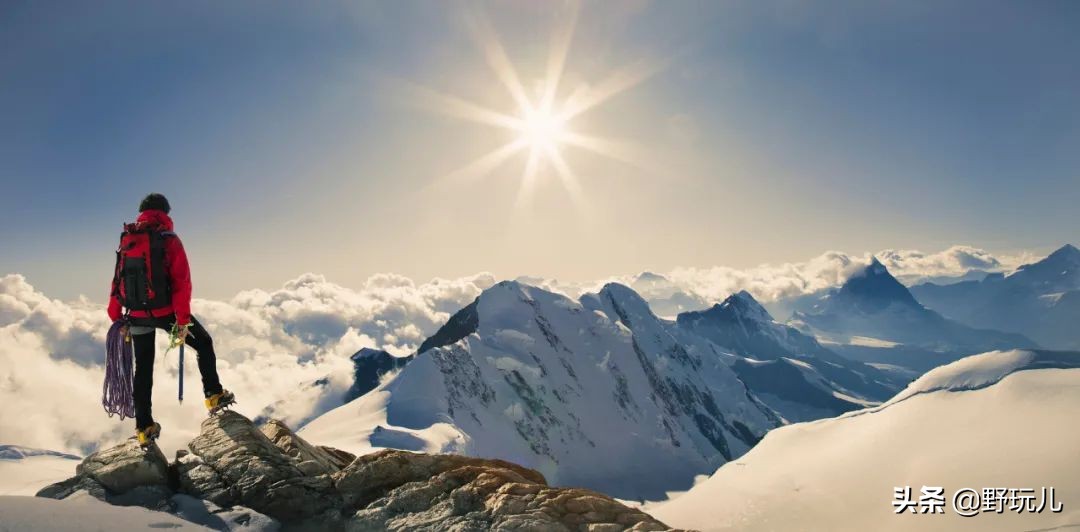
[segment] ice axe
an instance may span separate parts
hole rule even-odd
[[[182,404],[183,398],[184,359],[185,343],[188,332],[188,326],[178,327],[175,323],[170,333],[170,343],[169,348],[175,347],[179,347],[179,379],[178,400]]]
[[[183,383],[184,379],[184,358],[185,346],[182,342],[179,347],[179,383],[178,398],[180,403],[182,404],[183,398],[184,387]]]

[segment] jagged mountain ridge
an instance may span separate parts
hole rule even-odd
[[[946,285],[926,283],[912,287],[912,292],[929,307],[966,324],[1025,334],[1043,346],[1064,349],[1080,349],[1080,330],[1073,325],[1080,322],[1080,250],[1071,244],[1063,246],[1040,261],[1022,266],[1010,275],[997,274],[989,275],[982,279]]]
[[[376,445],[508,459],[539,470],[558,485],[582,485],[624,497],[656,498],[668,490],[688,486],[694,475],[707,472],[751,447],[766,431],[782,423],[773,411],[755,399],[729,367],[702,340],[691,350],[648,310],[648,305],[630,289],[613,284],[579,301],[511,280],[489,288],[425,343],[427,348],[392,380],[370,393],[309,423],[300,433],[358,453]]]
[[[733,359],[732,366],[742,381],[770,406],[790,421],[804,421],[832,416],[888,399],[905,384],[867,364],[844,358],[824,347],[812,337],[801,333],[797,329],[777,322],[749,293],[742,291],[731,296],[723,302],[703,311],[682,313],[675,320],[679,327],[703,337],[741,357]]]
[[[888,272],[887,268],[875,259],[864,270],[853,276],[838,289],[831,291],[807,312],[796,312],[789,323],[817,336],[825,336],[838,339],[843,343],[856,337],[867,338],[873,341],[896,344],[942,355],[933,365],[940,365],[970,354],[998,349],[1031,348],[1037,345],[1023,335],[986,329],[976,329],[944,317],[920,304],[909,291]]]

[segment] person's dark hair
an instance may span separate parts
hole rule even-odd
[[[170,212],[170,206],[168,201],[165,196],[159,193],[150,193],[141,202],[139,206],[139,213],[148,210],[160,210],[167,214]]]

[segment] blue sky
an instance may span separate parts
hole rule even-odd
[[[656,67],[653,75],[573,119],[572,128],[625,143],[644,164],[630,164],[566,146],[559,149],[580,180],[578,205],[550,168],[540,169],[532,198],[517,203],[525,157],[520,154],[477,179],[448,186],[440,178],[505,142],[508,132],[430,111],[415,103],[408,88],[416,84],[513,115],[513,101],[488,67],[468,28],[479,17],[489,20],[526,87],[542,83],[552,35],[574,10],[572,5],[521,0],[488,4],[455,2],[271,3],[7,2],[0,9],[0,248],[0,273],[19,272],[52,297],[103,297],[120,224],[133,218],[139,199],[150,190],[167,194],[193,265],[197,296],[224,297],[246,288],[274,286],[307,271],[353,286],[375,272],[396,272],[421,280],[490,271],[498,276],[539,275],[578,280],[679,266],[743,266],[805,259],[832,248],[859,253],[888,247],[936,250],[959,243],[995,250],[1049,250],[1076,239],[1080,213],[1080,5],[1073,2],[593,2],[580,7],[558,99],[643,62]]]

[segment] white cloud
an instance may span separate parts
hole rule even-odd
[[[875,255],[896,277],[916,281],[937,277],[956,277],[973,270],[993,272],[1013,270],[1023,264],[1036,261],[1040,258],[1028,253],[1022,253],[1018,255],[996,255],[984,250],[967,246],[953,246],[943,251],[929,254],[914,250],[883,250]]]
[[[398,274],[373,275],[359,290],[343,287],[315,274],[305,274],[274,291],[246,290],[228,301],[194,300],[193,311],[213,335],[222,383],[238,394],[240,411],[252,415],[305,385],[330,374],[333,390],[347,389],[351,366],[350,355],[362,347],[376,347],[398,354],[410,353],[453,314],[497,281],[485,273],[459,279],[437,279],[420,284]],[[0,276],[0,442],[83,453],[97,445],[113,442],[132,434],[133,422],[106,418],[100,405],[105,336],[110,323],[102,306],[83,299],[72,303],[54,300],[35,290],[21,275]],[[724,267],[675,269],[662,275],[648,274],[608,279],[632,285],[663,315],[706,306],[744,288],[765,302],[837,286],[871,258],[831,252],[804,262],[762,266],[742,270]],[[155,418],[165,426],[162,443],[167,452],[178,448],[195,434],[204,415],[194,352],[189,353],[186,366],[188,402],[176,404],[177,351],[165,352],[165,334],[159,334],[155,382]],[[898,276],[909,279],[963,274],[970,269],[1008,270],[1033,257],[993,255],[975,248],[956,246],[937,253],[890,249],[876,255]],[[531,278],[530,282],[574,296],[597,289],[607,280],[590,283],[565,283]]]
[[[650,302],[658,314],[671,315],[679,311],[705,307],[720,301],[740,290],[747,290],[763,303],[809,294],[840,285],[853,273],[868,265],[872,256],[876,256],[900,280],[910,285],[930,279],[961,276],[971,271],[1009,271],[1039,258],[1029,253],[1014,255],[995,255],[981,249],[965,246],[954,246],[940,252],[928,253],[912,250],[886,250],[873,254],[852,255],[832,250],[807,261],[775,265],[767,264],[745,269],[718,266],[709,268],[678,268],[662,274],[648,273],[607,279],[631,286]],[[594,291],[604,282],[576,284],[547,280],[536,283],[574,296],[586,291]]]
[[[256,415],[263,407],[285,396],[285,392],[329,375],[351,375],[349,356],[362,347],[375,347],[398,353],[410,353],[454,313],[495,281],[489,273],[455,280],[438,279],[418,285],[404,276],[375,275],[358,291],[327,282],[321,275],[305,274],[275,291],[254,290],[242,292],[228,302],[195,299],[192,310],[212,334],[222,383],[238,395],[241,412]],[[133,422],[106,418],[100,405],[104,358],[104,340],[110,323],[103,307],[83,300],[71,303],[52,300],[34,289],[20,274],[0,277],[0,406],[0,442],[84,453],[98,444],[125,438],[133,432]],[[154,400],[155,419],[164,425],[162,446],[174,450],[195,434],[204,415],[194,351],[187,353],[187,400],[182,406],[176,402],[177,349],[165,354],[166,334],[158,334]]]

